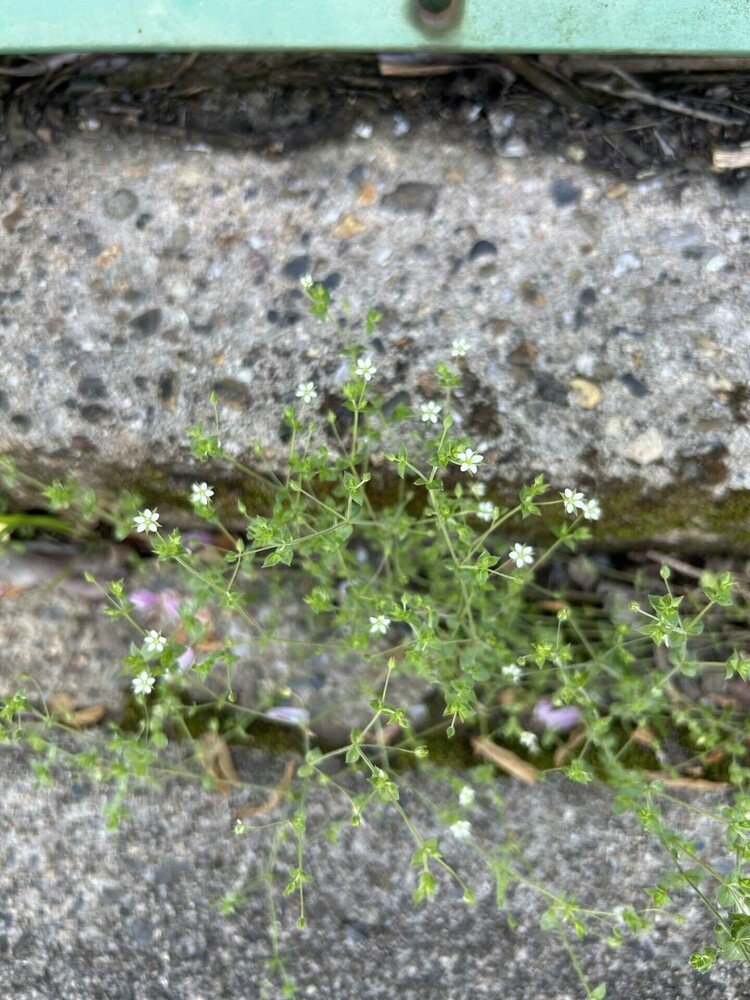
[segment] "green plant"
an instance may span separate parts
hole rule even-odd
[[[279,953],[272,873],[282,855],[290,862],[284,893],[297,898],[302,927],[311,876],[305,865],[308,788],[320,783],[348,802],[354,826],[372,808],[395,810],[414,843],[415,903],[435,897],[441,876],[457,880],[469,905],[473,890],[447,861],[438,838],[423,836],[400,801],[400,789],[408,777],[398,763],[430,764],[425,734],[414,730],[404,706],[390,699],[393,678],[418,677],[438,692],[445,708],[440,728],[448,740],[466,731],[541,768],[562,770],[572,782],[604,781],[611,788],[615,810],[629,811],[664,847],[674,869],[649,891],[648,905],[593,911],[528,876],[518,844],[474,845],[496,881],[498,905],[507,909],[507,889],[518,881],[535,889],[548,903],[541,925],[561,937],[589,997],[604,997],[604,985],[591,986],[571,942],[593,932],[617,946],[627,933],[641,933],[683,888],[697,894],[717,920],[715,941],[691,958],[695,968],[705,972],[717,959],[750,961],[750,809],[748,751],[740,711],[685,696],[679,682],[713,671],[750,678],[750,660],[737,650],[718,656],[703,630],[717,610],[733,605],[737,591],[731,574],[704,574],[697,591],[677,593],[664,566],[662,594],[649,597],[649,610],[634,602],[627,621],[612,619],[593,606],[575,607],[544,581],[545,566],[590,538],[588,523],[600,518],[599,503],[570,488],[554,494],[539,476],[508,506],[494,501],[475,477],[484,462],[474,443],[458,431],[451,406],[461,387],[465,342],[456,339],[449,360],[435,372],[435,395],[415,409],[386,407],[367,346],[381,316],[370,310],[359,331],[350,326],[345,353],[351,365],[338,412],[316,416],[317,387],[304,381],[284,413],[290,447],[285,470],[271,469],[259,444],[251,468],[224,450],[216,398],[213,425],[192,427],[189,438],[196,458],[224,464],[252,480],[253,508],[240,499],[220,517],[220,489],[196,482],[189,499],[194,513],[212,533],[203,545],[161,525],[157,509],[138,509],[138,498],[127,497],[113,513],[71,480],[45,488],[46,501],[55,512],[73,511],[79,521],[111,521],[122,538],[132,529],[148,538],[157,561],[178,567],[185,585],[177,624],[170,635],[144,625],[122,579],[106,585],[110,617],[127,619],[136,637],[123,667],[133,687],[135,731],[115,730],[104,747],[68,753],[50,734],[66,724],[23,693],[4,702],[0,711],[4,739],[25,741],[40,755],[35,766],[40,780],[49,780],[58,760],[114,787],[107,820],[114,826],[125,817],[129,782],[159,775],[161,752],[172,737],[194,739],[196,710],[210,717],[205,730],[238,740],[269,704],[239,705],[233,688],[239,660],[227,635],[206,651],[207,607],[237,618],[260,645],[280,636],[254,614],[255,587],[260,579],[301,594],[310,616],[306,635],[283,639],[296,649],[327,647],[377,678],[369,699],[371,717],[340,746],[325,752],[313,742],[303,711],[286,714],[298,724],[303,760],[284,789],[268,864],[257,880],[268,891],[273,958],[270,969],[290,996],[295,988]],[[734,796],[713,818],[724,826],[733,866],[723,875],[703,860],[689,836],[667,827],[659,803],[676,798],[669,783],[686,777],[659,762],[660,742],[679,731],[690,763],[716,764]],[[474,840],[469,814],[474,787],[452,788],[438,810],[450,836]],[[326,289],[307,280],[302,284],[312,315],[326,322],[331,304]],[[327,770],[332,757],[366,779],[366,789],[354,790]],[[486,764],[474,770],[477,786],[496,797],[494,768]],[[246,890],[234,888],[218,904],[226,914],[241,904]],[[201,778],[209,788],[228,779],[208,770]],[[200,705],[184,696],[198,684],[204,696]],[[234,832],[245,836],[254,825],[240,820]],[[384,750],[384,730],[400,736]],[[5,479],[22,475],[6,460]],[[19,724],[32,717],[42,726]]]

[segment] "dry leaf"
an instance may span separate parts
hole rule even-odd
[[[339,221],[333,229],[333,235],[341,239],[349,239],[361,233],[366,229],[366,225],[353,213],[346,213]]]
[[[573,754],[586,740],[586,731],[585,727],[577,727],[570,734],[566,742],[555,750],[553,757],[553,762],[555,767],[561,767],[568,761]]]
[[[510,775],[528,784],[532,784],[539,779],[541,772],[535,766],[519,757],[511,751],[496,744],[485,738],[472,738],[471,742],[475,753],[497,766]]]
[[[61,692],[51,695],[47,702],[47,706],[51,714],[67,725],[78,728],[86,728],[98,724],[106,714],[106,706],[102,704],[96,704],[76,710],[77,700],[72,694]]]
[[[238,778],[232,760],[230,750],[224,739],[216,733],[208,732],[201,737],[200,746],[201,761],[206,771],[216,779],[217,789],[222,794],[228,794],[230,785],[238,783]]]
[[[248,806],[238,811],[235,818],[241,820],[270,812],[274,809],[282,802],[285,791],[295,774],[297,769],[298,763],[295,759],[290,759],[286,765],[283,777],[279,783],[270,793],[265,802],[257,806]]]
[[[598,386],[584,378],[577,377],[570,380],[568,384],[574,395],[574,399],[575,403],[585,408],[590,409],[596,407],[601,400],[602,396],[601,390]]]
[[[86,728],[97,724],[106,716],[106,706],[99,703],[87,707],[74,712],[72,718],[72,724],[78,728]]]
[[[62,721],[68,721],[74,711],[77,701],[73,695],[64,692],[60,692],[50,696],[47,700],[47,706],[51,714],[52,714]]]

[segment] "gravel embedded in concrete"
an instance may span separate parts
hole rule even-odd
[[[169,783],[160,791],[140,792],[131,800],[132,818],[118,833],[105,831],[102,790],[62,777],[54,789],[34,788],[25,755],[2,748],[0,840],[0,994],[26,1000],[199,1000],[281,996],[277,987],[262,993],[265,963],[270,953],[264,895],[251,893],[247,908],[228,918],[219,917],[213,903],[264,865],[268,844],[261,835],[234,837],[231,814],[244,797],[226,799],[187,783]],[[486,998],[572,1000],[583,995],[564,949],[537,925],[543,908],[530,890],[511,891],[511,911],[519,925],[513,933],[494,906],[494,888],[468,843],[441,836],[447,858],[466,876],[477,894],[477,907],[467,909],[452,885],[441,878],[437,902],[416,910],[410,900],[415,880],[408,863],[414,845],[397,817],[372,815],[358,830],[344,825],[339,846],[313,842],[305,862],[315,879],[307,894],[309,928],[296,931],[297,908],[281,896],[281,946],[303,997],[426,1000]],[[575,895],[587,905],[607,908],[645,897],[637,891],[668,870],[667,857],[626,818],[613,818],[605,794],[553,779],[532,788],[498,778],[498,787],[506,797],[504,820],[481,797],[470,813],[474,834],[487,846],[509,825],[523,838],[533,877]],[[664,920],[653,938],[636,938],[615,951],[587,939],[578,948],[591,983],[607,982],[607,996],[637,1000],[738,1000],[747,995],[748,977],[742,967],[722,965],[701,977],[687,965],[690,949],[707,943],[711,924],[694,901],[683,899],[687,930]],[[242,778],[271,785],[281,776],[283,762],[256,751],[236,756]],[[310,807],[310,830],[344,813],[339,804],[315,792]],[[412,819],[425,834],[439,831],[433,816],[413,792],[402,797]],[[716,830],[699,816],[689,821],[708,858],[721,854]],[[421,793],[446,797],[445,788],[427,774],[414,782]],[[292,859],[283,854],[279,864],[281,879]]]
[[[218,393],[225,443],[236,454],[249,455],[253,440],[264,442],[270,463],[284,462],[282,411],[302,379],[318,383],[320,414],[335,406],[347,368],[338,351],[365,336],[318,325],[306,314],[297,279],[308,270],[360,314],[375,304],[385,318],[367,348],[379,371],[373,386],[391,399],[417,404],[432,394],[430,373],[457,335],[469,341],[464,391],[455,408],[460,425],[484,451],[487,472],[502,488],[542,471],[558,486],[576,485],[601,494],[622,538],[637,539],[645,533],[714,539],[742,533],[746,508],[727,506],[717,522],[711,502],[747,491],[749,466],[746,247],[747,206],[733,190],[710,177],[662,176],[625,184],[548,156],[481,156],[471,147],[440,141],[438,131],[396,137],[378,124],[370,137],[329,142],[278,157],[187,148],[144,138],[99,133],[70,139],[39,159],[3,167],[0,200],[8,209],[21,200],[21,216],[5,237],[5,261],[0,274],[0,313],[4,347],[0,364],[0,448],[46,479],[71,469],[87,482],[136,486],[166,504],[188,489],[196,473],[186,449],[185,427],[210,417],[209,392]],[[644,493],[656,499],[653,523],[632,520],[632,507]],[[201,478],[227,478],[222,468],[200,472]]]

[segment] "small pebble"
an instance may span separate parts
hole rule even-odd
[[[642,398],[649,394],[649,389],[642,381],[630,373],[626,373],[621,378],[622,383],[635,398]]]
[[[132,191],[126,188],[120,188],[106,195],[104,199],[104,210],[108,217],[115,220],[123,220],[127,218],[135,212],[138,206],[138,198]]]
[[[310,257],[306,255],[302,255],[289,258],[284,265],[282,271],[284,276],[293,280],[298,281],[311,272],[312,263]]]
[[[528,146],[521,138],[514,138],[505,143],[502,149],[502,155],[512,158],[522,158],[528,156]]]
[[[515,115],[511,112],[501,112],[495,109],[487,111],[486,115],[492,135],[498,139],[502,139],[507,138],[512,130],[515,120]]]
[[[568,178],[560,178],[555,180],[550,184],[549,191],[554,203],[559,207],[566,207],[579,203],[581,196],[581,189],[577,186]]]
[[[576,144],[567,145],[565,152],[566,158],[573,163],[578,164],[582,164],[586,159],[587,153],[585,148]]]
[[[374,127],[372,123],[367,121],[359,121],[354,127],[354,133],[356,137],[366,141],[371,138],[374,130]]]
[[[402,212],[418,212],[431,213],[436,207],[438,196],[438,189],[433,184],[415,181],[407,181],[400,184],[383,198],[382,203],[385,207]]]
[[[395,112],[394,117],[393,132],[394,136],[399,137],[403,136],[409,133],[411,126],[409,121],[406,116],[399,112]]]
[[[631,271],[639,269],[642,265],[641,257],[634,253],[629,251],[620,255],[617,259],[611,273],[614,278],[619,278]]]
[[[621,416],[617,415],[607,420],[604,426],[604,435],[607,437],[611,437],[615,438],[621,436],[623,429],[623,421]]]
[[[469,252],[469,260],[473,261],[481,257],[494,256],[497,254],[497,246],[489,240],[477,240]]]
[[[593,409],[600,403],[602,396],[602,391],[596,384],[584,378],[577,377],[570,380],[568,384],[573,393],[575,403],[580,406],[587,409]]]
[[[716,273],[722,270],[727,264],[727,258],[723,255],[717,255],[710,258],[705,265],[705,270],[710,273]]]
[[[659,432],[655,427],[651,427],[639,435],[629,443],[625,451],[625,456],[635,463],[643,466],[659,460],[664,455],[664,442]]]

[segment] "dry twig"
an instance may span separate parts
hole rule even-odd
[[[707,779],[672,776],[658,772],[648,772],[649,779],[660,782],[666,787],[692,790],[697,791],[721,791],[733,787],[729,782],[715,782]]]
[[[584,79],[579,82],[585,88],[623,100],[631,100],[667,111],[725,127],[746,125],[748,121],[728,117],[690,107],[680,102],[657,96],[637,86],[616,87],[611,84],[589,79]]]
[[[497,766],[510,775],[528,784],[532,784],[539,779],[541,772],[535,766],[519,757],[513,752],[494,743],[487,739],[480,737],[476,737],[470,740],[475,753]]]
[[[717,173],[743,169],[750,166],[750,143],[744,143],[737,149],[714,149],[712,156],[712,170]]]
[[[702,571],[696,567],[683,561],[664,553],[653,550],[648,550],[645,554],[646,558],[661,564],[665,565],[686,576],[696,579],[701,579]]]

